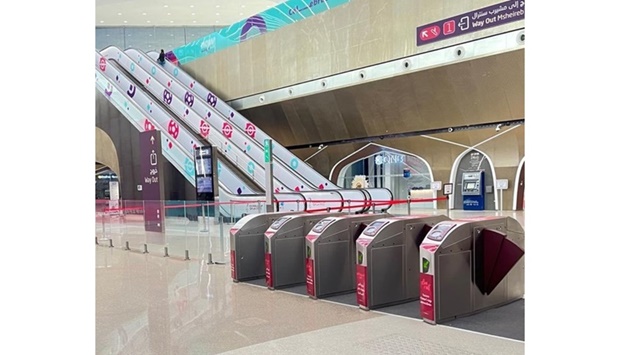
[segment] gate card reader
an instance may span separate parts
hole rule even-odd
[[[233,281],[237,282],[247,280],[259,278],[265,276],[264,253],[264,245],[263,247],[264,234],[273,221],[283,216],[306,213],[301,211],[287,211],[285,212],[277,212],[253,214],[245,216],[238,221],[230,230],[230,244],[231,274]]]
[[[381,213],[377,214],[347,215],[336,217],[328,217],[318,222],[305,238],[306,254],[306,283],[308,295],[314,299],[349,292],[356,292],[356,277],[355,273],[356,257],[356,248],[355,243],[357,238],[368,224],[378,219],[392,216],[388,214]]]
[[[476,313],[521,299],[524,293],[524,231],[519,222],[510,217],[482,217],[440,222],[428,232],[420,247],[420,310],[422,319],[427,323],[436,324],[459,317]]]
[[[265,248],[265,275],[268,288],[272,290],[275,289],[300,284],[304,284],[306,280],[305,273],[305,238],[316,223],[327,217],[334,217],[344,215],[344,213],[321,212],[315,213],[291,215],[281,217],[271,224],[271,225],[264,234]]]
[[[434,216],[430,215],[409,215],[379,219],[369,224],[356,241],[357,261],[356,269],[357,289],[357,302],[360,308],[367,310],[419,299],[419,246],[429,230],[436,224],[450,219],[443,215]]]

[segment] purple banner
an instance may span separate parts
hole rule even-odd
[[[155,232],[164,232],[164,222],[165,212],[163,208],[162,198],[163,194],[163,184],[161,170],[163,164],[161,150],[161,142],[160,131],[155,130],[140,132],[140,152],[141,160],[142,190],[142,197],[144,201],[144,214],[145,230]]]
[[[486,7],[429,24],[417,27],[417,44],[418,46],[477,31],[511,22],[525,19],[525,1],[521,0],[515,1],[513,0]]]

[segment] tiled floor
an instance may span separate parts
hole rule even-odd
[[[209,226],[209,231],[194,222],[181,223],[181,228],[169,226],[165,247],[175,251],[170,258],[163,257],[163,245],[147,244],[150,253],[143,253],[143,241],[148,241],[137,222],[117,224],[119,233],[114,233],[109,225],[105,238],[99,229],[100,245],[96,247],[96,354],[107,354],[313,354],[524,354],[524,342],[477,333],[446,326],[432,326],[415,319],[372,311],[366,312],[354,307],[323,300],[313,300],[308,297],[284,291],[272,291],[247,283],[232,283],[229,265],[208,263],[208,253],[216,261],[227,261],[228,238],[222,238],[220,234],[227,235],[231,225]],[[524,213],[507,212],[503,214],[516,218],[524,227]],[[459,211],[450,211],[453,218],[475,213]],[[189,250],[191,260],[184,260],[184,250]],[[114,248],[108,247],[106,237],[114,241]],[[126,240],[130,242],[130,250],[124,250]],[[443,213],[446,211],[426,211],[434,213]],[[493,215],[499,212],[485,212]]]

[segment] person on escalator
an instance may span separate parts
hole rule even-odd
[[[162,65],[164,65],[165,61],[165,54],[163,49],[162,48],[158,58],[158,62]]]

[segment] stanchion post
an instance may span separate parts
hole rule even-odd
[[[129,241],[126,241],[125,246],[125,250],[130,250],[129,243]]]
[[[102,217],[102,235],[104,239],[106,238],[105,223],[105,212],[104,210]]]
[[[95,236],[95,244],[98,245],[99,245],[97,236]]]
[[[189,255],[189,250],[186,249],[185,252],[185,260],[190,260]]]
[[[503,211],[503,189],[500,189],[500,209],[499,207],[500,212]]]
[[[149,253],[148,250],[147,244],[145,244],[147,243],[143,244],[143,254],[147,254]]]
[[[113,242],[111,238],[109,240],[109,247],[111,248],[115,247],[113,245]]]
[[[407,215],[411,215],[411,197],[409,196],[407,196]]]
[[[164,257],[169,257],[168,249],[167,245],[165,248],[164,246]]]
[[[202,214],[204,227],[203,231],[208,231],[207,217],[205,213],[205,208],[204,203],[201,203]]]
[[[443,185],[443,194],[445,195],[446,199],[446,214],[448,218],[450,215],[450,208],[449,197],[452,193],[452,191],[453,183],[447,183]]]
[[[376,203],[373,202],[372,207],[373,207],[372,210],[373,213],[376,213]]]

